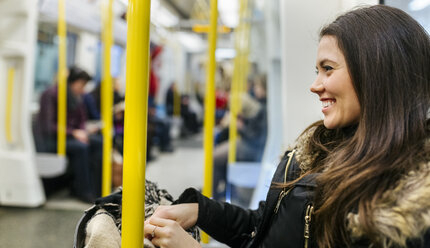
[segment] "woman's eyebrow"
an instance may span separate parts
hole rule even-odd
[[[323,58],[320,62],[319,60],[319,66],[321,66],[321,67],[327,62],[329,62],[337,64],[336,62],[330,59],[326,58],[324,60]]]

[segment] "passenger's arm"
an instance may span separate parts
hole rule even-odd
[[[56,98],[51,95],[47,92],[46,92],[41,96],[40,103],[40,116],[39,118],[41,122],[40,124],[43,126],[39,127],[47,131],[50,135],[52,134],[56,134],[57,132],[57,103]],[[43,133],[45,135],[48,133]]]
[[[227,244],[232,247],[239,247],[244,241],[248,240],[251,234],[256,228],[261,219],[265,204],[261,204],[257,210],[248,210],[226,203],[217,202],[204,196],[195,189],[189,188],[179,198],[178,202],[198,202],[198,212],[197,225],[212,237],[219,241]]]
[[[77,140],[88,145],[89,141],[88,135],[86,131],[81,129],[74,129],[76,130],[71,130],[71,135]]]
[[[80,103],[80,105],[77,110],[78,112],[78,117],[76,117],[80,119],[78,121],[79,125],[79,129],[85,130],[87,120],[87,116],[84,104],[82,103]]]

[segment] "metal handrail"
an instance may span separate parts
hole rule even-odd
[[[111,72],[111,48],[113,43],[112,10],[113,0],[104,0],[102,6],[102,15],[103,29],[102,33],[103,45],[103,69],[101,90],[102,94],[101,101],[102,99],[102,113],[103,127],[102,131],[103,137],[103,149],[102,182],[102,196],[106,196],[111,193],[112,181],[112,133],[113,119],[112,115],[113,103],[113,90]]]
[[[218,14],[217,5],[217,0],[210,0],[210,6],[211,10],[210,15],[210,27],[208,40],[209,44],[208,49],[208,53],[207,74],[206,72],[207,81],[205,99],[204,131],[204,177],[203,194],[208,197],[212,197],[213,169],[213,154],[214,140],[213,133],[215,121],[215,71],[216,67],[215,54],[217,35],[217,18]],[[202,238],[203,243],[208,243],[209,239],[207,235],[203,233]]]
[[[57,154],[60,156],[65,156],[66,152],[66,136],[67,104],[67,89],[66,80],[67,76],[66,59],[67,52],[66,49],[66,33],[65,10],[65,0],[58,0],[58,36],[59,40],[58,51],[59,55],[58,60],[58,98],[57,119],[58,117],[57,126]]]
[[[235,32],[235,44],[236,56],[234,60],[234,67],[232,84],[231,88],[230,109],[229,141],[228,164],[234,164],[236,160],[237,123],[237,118],[238,114],[241,110],[241,101],[240,97],[242,93],[246,91],[246,85],[248,70],[249,38],[250,23],[247,21],[250,17],[250,13],[248,0],[241,0],[240,5],[239,14],[240,18],[238,27]]]
[[[133,0],[129,0],[127,19],[126,81],[124,137],[124,159],[123,182],[122,233],[122,247],[127,248],[143,247],[143,242],[145,195],[145,179],[147,128],[148,83],[149,77],[149,57],[150,1]]]

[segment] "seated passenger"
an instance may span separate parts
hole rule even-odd
[[[195,134],[199,132],[200,128],[200,124],[199,124],[197,119],[197,115],[191,108],[191,100],[189,95],[185,94],[181,96],[181,117],[183,121],[183,123],[181,133],[181,137],[185,137],[191,134]]]
[[[215,123],[218,124],[224,116],[227,110],[229,94],[229,92],[221,87],[217,87],[215,93]]]
[[[84,94],[83,99],[85,106],[87,114],[88,120],[100,120],[101,118],[101,107],[102,103],[101,92],[101,82],[98,82],[94,89],[91,92]],[[120,83],[118,78],[112,78],[113,88],[113,103],[111,104],[115,105],[123,101],[124,101],[124,97],[121,95],[120,90]]]
[[[261,160],[267,136],[267,124],[266,95],[266,83],[263,77],[261,80],[257,80],[253,88],[256,100],[252,100],[246,97],[242,98],[247,100],[243,102],[242,115],[239,115],[237,121],[237,129],[240,137],[236,143],[236,161],[248,161],[253,162]],[[227,171],[227,167],[229,147],[229,142],[226,140],[215,147],[214,152],[213,195],[215,199],[220,200],[224,199],[225,194]],[[248,104],[254,107],[247,107]]]
[[[102,146],[102,139],[100,135],[94,135],[86,130],[85,123],[87,119],[84,105],[82,99],[85,85],[91,78],[87,72],[77,67],[71,67],[67,80],[67,126],[66,153],[68,160],[68,171],[72,176],[71,193],[83,201],[92,202],[96,197],[100,195],[101,187],[101,168]],[[40,111],[37,120],[37,125],[43,139],[44,147],[44,152],[56,152],[57,148],[57,116],[58,94],[58,85],[53,85],[42,94],[40,101]]]
[[[114,131],[113,144],[113,148],[117,150],[122,156],[123,153],[123,137],[124,115],[124,96],[120,92],[120,83],[118,78],[112,78],[113,88],[113,123]],[[99,82],[95,88],[90,92],[85,94],[83,98],[89,123],[86,123],[96,128],[92,130],[97,131],[101,129],[101,107],[102,103],[101,90],[101,82]]]

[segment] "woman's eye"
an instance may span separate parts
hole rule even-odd
[[[319,72],[317,68],[315,71],[316,76],[317,75],[318,75]]]
[[[326,65],[327,66],[323,66],[323,67],[325,71],[329,71],[333,69],[333,67]]]

